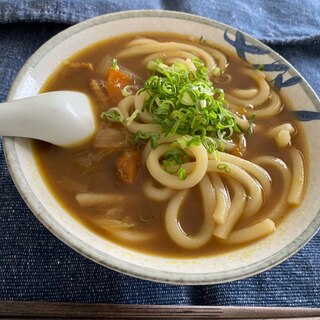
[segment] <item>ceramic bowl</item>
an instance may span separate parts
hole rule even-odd
[[[313,175],[307,186],[306,195],[300,207],[293,211],[272,236],[235,251],[210,257],[191,259],[178,259],[157,257],[131,251],[101,238],[80,224],[66,212],[50,193],[39,171],[32,153],[30,140],[21,138],[4,138],[4,148],[9,169],[19,192],[35,215],[48,229],[69,246],[85,256],[109,268],[132,276],[160,282],[180,284],[209,284],[225,282],[247,277],[271,268],[289,257],[306,244],[317,231],[320,225],[320,199],[319,195],[320,175]],[[313,120],[320,110],[319,100],[308,84],[290,64],[268,47],[246,34],[223,24],[197,16],[181,13],[165,11],[130,11],[100,16],[71,27],[55,36],[46,43],[29,59],[16,78],[9,93],[8,100],[12,100],[36,95],[45,81],[61,62],[85,47],[104,39],[126,33],[151,31],[170,32],[191,35],[198,38],[211,39],[222,47],[232,51],[252,64],[263,64],[268,80],[273,80],[278,89],[300,113],[302,120]],[[309,146],[310,172],[320,172],[320,129],[318,121],[303,121]]]

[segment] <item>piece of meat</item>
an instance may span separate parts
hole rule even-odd
[[[103,104],[104,106],[104,107],[108,105],[109,100],[107,92],[105,88],[96,80],[92,79],[89,84],[89,87],[91,91],[97,100],[99,102]]]
[[[116,167],[119,175],[122,180],[127,183],[132,184],[134,181],[141,163],[141,155],[138,151],[133,149],[128,149],[130,150],[125,150],[117,160],[116,163]]]
[[[109,122],[102,122],[98,131],[96,134],[94,141],[94,147],[108,153],[125,149],[129,147],[130,136],[126,129],[117,125],[115,125]]]

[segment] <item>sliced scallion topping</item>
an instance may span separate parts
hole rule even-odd
[[[252,114],[249,119],[249,125],[247,131],[248,136],[251,136],[253,131],[254,119],[255,121],[256,114]]]
[[[155,123],[160,124],[163,132],[168,137],[175,135],[184,135],[199,136],[201,141],[207,148],[210,153],[218,146],[213,142],[217,139],[222,140],[230,140],[234,132],[240,133],[240,129],[236,125],[235,117],[228,110],[224,108],[224,94],[223,90],[214,87],[209,78],[208,72],[203,62],[199,59],[194,59],[190,61],[194,66],[196,70],[189,70],[186,65],[179,63],[175,63],[170,66],[166,65],[159,59],[148,63],[148,67],[155,74],[147,79],[142,90],[148,93],[149,97],[145,102],[144,107],[151,115]]]
[[[112,65],[111,68],[116,70],[120,69],[119,68],[117,64],[117,59],[113,59],[112,61]]]
[[[160,132],[143,132],[139,131],[134,134],[132,140],[135,144],[140,139],[150,141],[151,147],[156,148],[160,137],[168,138],[177,137],[175,142],[171,146],[170,152],[164,155],[162,162],[165,171],[177,175],[182,180],[186,178],[186,172],[181,166],[186,155],[181,151],[189,146],[203,144],[209,153],[224,149],[224,142],[230,141],[235,133],[242,133],[233,114],[225,108],[226,103],[223,89],[214,88],[203,60],[196,58],[192,60],[188,59],[183,63],[177,62],[167,66],[160,58],[149,62],[147,67],[153,73],[145,82],[143,86],[136,94],[147,93],[142,110],[137,110],[128,118],[124,117],[118,108],[112,108],[108,111],[102,113],[101,118],[106,120],[120,122],[128,126],[134,120],[138,118],[140,112],[148,112],[154,122],[159,125]],[[122,92],[126,97],[130,92],[129,87],[125,87]],[[217,67],[215,76],[219,76],[223,72]],[[251,131],[254,118],[252,118],[249,128]],[[176,169],[171,172],[172,167]]]

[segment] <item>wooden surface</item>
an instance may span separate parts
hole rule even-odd
[[[129,319],[236,319],[320,319],[320,308],[278,308],[256,307],[226,307],[192,306],[166,306],[144,305],[124,305],[90,304],[60,303],[26,302],[6,301],[0,301],[0,319],[9,319],[13,320],[22,319],[53,319],[57,320],[64,319]]]

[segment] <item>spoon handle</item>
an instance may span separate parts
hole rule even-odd
[[[46,141],[61,146],[70,146],[84,140],[93,134],[95,127],[94,118],[89,99],[83,93],[68,91],[58,91],[41,94],[35,96],[3,103],[0,104],[0,136],[10,136],[32,138]]]
[[[40,96],[35,97],[6,102],[0,104],[0,135],[5,136],[21,136],[25,137],[34,138],[37,134],[38,130],[41,129],[41,124],[45,123],[44,118],[39,124],[39,114],[41,114],[41,106],[45,103],[47,103],[47,98],[44,96],[38,95]],[[42,129],[46,129],[44,125]]]

